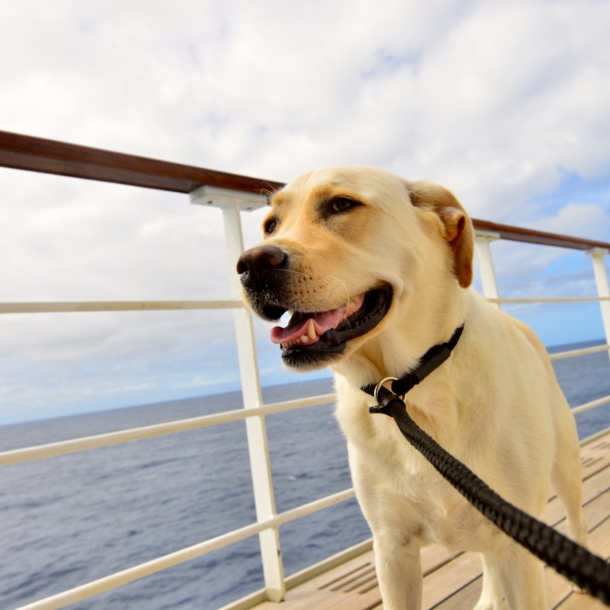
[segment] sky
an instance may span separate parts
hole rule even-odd
[[[427,178],[450,188],[473,217],[525,227],[610,241],[610,3],[599,1],[340,0],[312,1],[69,1],[16,0],[0,3],[0,130],[15,132],[285,182],[318,166],[358,164],[379,166],[409,179]],[[190,205],[188,196],[0,168],[0,301],[133,300],[229,298],[229,272],[220,211]],[[224,311],[77,313],[0,316],[0,424],[38,419],[224,392],[240,388],[231,312]],[[496,241],[492,248],[501,296],[595,296],[591,260],[581,252]],[[532,325],[548,346],[604,338],[598,304],[517,305],[505,309]],[[255,322],[262,383],[272,385],[328,376],[328,370],[304,377],[282,371],[278,348],[268,341],[269,324]],[[259,242],[263,210],[242,216],[247,246]]]

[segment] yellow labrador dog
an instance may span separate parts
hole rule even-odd
[[[448,190],[425,181],[410,182],[378,169],[362,167],[323,168],[300,176],[272,196],[271,209],[264,222],[264,242],[242,254],[237,267],[248,303],[261,318],[277,321],[287,310],[293,313],[286,327],[273,327],[270,339],[281,347],[282,360],[290,369],[307,370],[331,366],[338,394],[337,416],[348,442],[350,466],[358,499],[373,533],[376,565],[385,610],[420,609],[422,582],[419,548],[434,542],[452,549],[481,552],[484,570],[483,591],[476,610],[506,608],[539,610],[546,607],[542,564],[482,517],[405,441],[392,418],[368,413],[375,401],[359,388],[390,376],[399,378],[414,368],[429,348],[447,341],[462,324],[464,331],[450,358],[407,395],[407,409],[412,418],[443,447],[457,457],[503,497],[535,517],[541,514],[549,496],[551,484],[565,506],[573,538],[584,545],[587,529],[581,510],[581,468],[575,423],[553,373],[545,348],[528,327],[497,309],[471,290],[474,230],[462,206]]]

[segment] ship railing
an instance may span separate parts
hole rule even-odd
[[[257,522],[250,525],[24,606],[18,610],[47,610],[59,608],[138,579],[257,534],[260,542],[265,588],[227,607],[233,610],[243,610],[266,599],[279,601],[287,589],[371,547],[370,539],[297,574],[286,577],[280,550],[279,526],[354,497],[353,487],[281,513],[276,512],[264,416],[276,413],[328,403],[335,400],[334,393],[269,404],[263,403],[251,315],[241,300],[237,274],[231,274],[232,298],[228,300],[152,301],[13,302],[0,304],[0,314],[209,309],[233,309],[234,315],[244,409],[237,410],[14,450],[0,453],[0,466],[28,461],[241,420],[246,422]],[[484,296],[499,307],[504,303],[545,303],[598,301],[600,305],[606,340],[604,345],[551,354],[553,360],[610,350],[610,294],[604,256],[610,252],[610,243],[525,229],[474,219],[475,241]],[[11,168],[190,194],[191,203],[222,208],[229,268],[234,270],[235,262],[244,249],[240,214],[267,204],[267,193],[282,187],[280,183],[4,132],[0,132],[0,166]],[[594,297],[500,298],[489,243],[499,239],[582,250],[591,256],[598,294]],[[573,408],[578,413],[610,402],[610,395]],[[582,441],[589,442],[604,431]]]

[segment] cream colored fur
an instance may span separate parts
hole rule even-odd
[[[534,516],[540,516],[553,486],[565,506],[573,538],[584,545],[587,531],[581,509],[581,468],[575,423],[553,373],[545,348],[527,326],[496,309],[471,289],[473,232],[470,221],[451,192],[426,182],[407,182],[382,170],[361,167],[323,168],[299,177],[273,197],[271,216],[277,225],[264,243],[283,248],[294,262],[293,272],[306,278],[294,294],[305,311],[326,311],[383,282],[393,286],[393,305],[384,320],[366,336],[350,341],[342,358],[332,364],[338,394],[337,417],[347,439],[350,465],[357,496],[374,536],[376,564],[385,610],[420,609],[422,582],[419,548],[434,543],[482,554],[484,569],[483,593],[475,609],[539,610],[546,607],[542,564],[502,534],[465,501],[401,436],[392,418],[369,414],[368,407],[375,402],[359,388],[388,376],[399,377],[416,366],[420,357],[432,346],[447,341],[458,326],[465,322],[464,332],[450,359],[407,395],[407,409],[414,420],[443,447],[471,469],[503,497]],[[320,220],[320,202],[339,195],[355,198],[363,205],[330,219]]]

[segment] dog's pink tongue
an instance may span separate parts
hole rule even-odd
[[[271,329],[271,341],[276,344],[287,343],[296,339],[307,333],[309,325],[309,320],[313,318],[315,331],[317,336],[321,336],[326,331],[337,326],[342,319],[342,313],[341,309],[335,309],[327,312],[296,315],[293,315],[286,328],[277,326]]]
[[[308,333],[309,321],[313,320],[314,327],[317,337],[323,335],[327,330],[336,328],[340,322],[361,308],[364,298],[364,294],[362,294],[352,300],[348,306],[344,306],[329,311],[318,313],[295,313],[285,328],[277,326],[272,328],[271,333],[271,341],[276,344],[287,343],[295,340]]]

